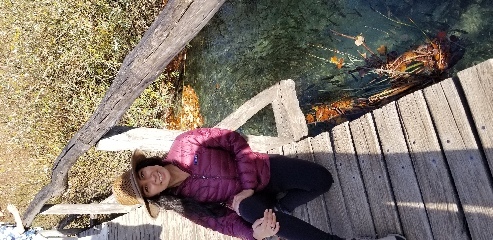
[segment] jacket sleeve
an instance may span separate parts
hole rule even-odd
[[[226,215],[221,217],[216,218],[210,217],[202,217],[195,215],[189,216],[185,216],[190,220],[195,223],[223,234],[239,238],[243,240],[256,240],[253,236],[253,230],[251,224],[245,221],[232,210],[228,209]]]
[[[238,172],[243,189],[256,189],[259,185],[259,181],[257,178],[257,170],[255,161],[260,160],[256,153],[252,151],[245,138],[238,133],[234,131],[216,128],[201,128],[192,130],[178,137],[182,141],[186,144],[190,144],[191,143],[198,146],[212,148],[220,148],[234,154]]]

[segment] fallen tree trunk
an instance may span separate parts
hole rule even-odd
[[[67,182],[68,172],[77,159],[91,147],[108,131],[118,122],[134,101],[144,90],[150,84],[160,75],[166,66],[205,25],[226,0],[170,0],[154,22],[146,32],[139,43],[125,58],[116,77],[95,112],[79,131],[71,139],[54,162],[50,183],[42,188],[31,202],[23,216],[23,222],[26,227],[30,226],[32,222],[43,206],[50,199],[60,195],[67,189]]]

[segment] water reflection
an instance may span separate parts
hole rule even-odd
[[[239,0],[226,2],[210,22],[190,44],[188,55],[185,81],[196,89],[200,99],[206,126],[213,126],[258,92],[283,79],[293,79],[296,83],[296,88],[302,109],[305,113],[315,104],[335,101],[367,86],[368,81],[351,77],[329,62],[320,58],[329,59],[336,54],[324,49],[334,49],[341,52],[357,56],[363,51],[351,41],[334,36],[331,29],[354,36],[363,34],[369,47],[375,50],[384,44],[388,49],[402,53],[415,46],[425,43],[427,38],[431,38],[441,31],[458,36],[465,41],[467,50],[463,58],[456,64],[451,73],[469,67],[492,57],[493,29],[491,24],[493,8],[485,1],[451,1],[395,0],[381,1],[347,0],[343,1],[323,0],[293,1]],[[240,130],[246,134],[272,135],[276,132],[271,110],[265,109],[253,118]],[[325,128],[324,124],[317,124],[312,130],[318,131]]]

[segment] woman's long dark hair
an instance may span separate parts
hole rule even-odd
[[[199,217],[215,217],[213,218],[221,217],[225,215],[227,210],[224,206],[218,203],[202,203],[198,202],[193,199],[189,198],[183,198],[172,194],[171,189],[167,189],[162,192],[156,196],[147,199],[149,202],[154,204],[165,210],[172,210],[176,212],[185,217],[195,215]],[[164,162],[161,157],[150,157],[140,162],[136,167],[134,171],[137,172],[143,168],[149,166],[153,166],[158,165],[163,167],[172,163],[168,162]]]

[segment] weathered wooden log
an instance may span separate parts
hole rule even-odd
[[[150,84],[161,74],[165,67],[203,27],[226,0],[170,0],[154,22],[146,32],[137,46],[127,55],[114,80],[95,112],[79,131],[71,139],[54,162],[51,181],[34,197],[23,216],[24,226],[29,227],[37,214],[48,200],[63,193],[67,186],[67,178],[68,172],[77,159],[91,147],[110,129],[118,122],[134,101],[142,92]]]

